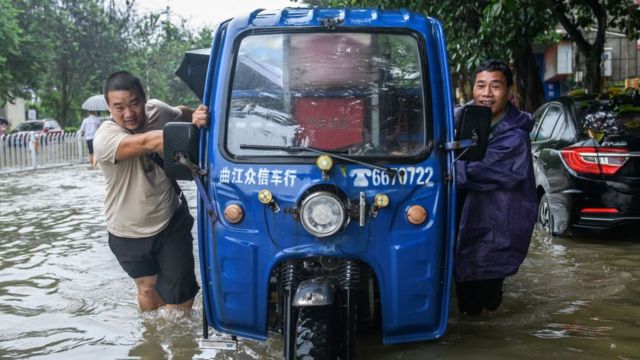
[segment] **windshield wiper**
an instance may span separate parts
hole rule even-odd
[[[305,151],[321,155],[326,155],[345,161],[365,166],[374,169],[380,170],[394,177],[397,175],[397,170],[364,162],[342,155],[310,147],[296,146],[261,145],[241,144],[239,149],[266,150],[282,150],[288,153],[296,153]]]

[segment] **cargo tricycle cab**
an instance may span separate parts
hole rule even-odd
[[[187,167],[198,183],[198,238],[206,322],[221,332],[265,341],[270,328],[283,333],[285,358],[353,358],[358,329],[379,327],[384,344],[434,339],[444,334],[447,322],[455,220],[455,192],[451,179],[455,150],[484,140],[485,132],[471,129],[474,139],[454,138],[453,109],[444,36],[439,22],[412,12],[368,9],[287,9],[273,12],[259,11],[222,23],[216,31],[207,70],[203,102],[210,107],[211,121],[199,138],[199,152],[191,150],[196,137],[186,130],[191,142],[173,138],[165,129],[165,159],[169,158],[168,171],[182,175]],[[476,118],[471,124],[486,124],[488,120],[472,112]]]

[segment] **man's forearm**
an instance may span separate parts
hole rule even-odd
[[[163,149],[163,130],[154,130],[143,133],[132,135],[127,137],[121,141],[118,147],[116,155],[116,160],[120,160],[143,155],[155,152],[162,153]]]
[[[176,107],[182,112],[182,121],[187,122],[191,122],[192,120],[192,116],[195,110],[194,109],[183,105],[180,105]]]

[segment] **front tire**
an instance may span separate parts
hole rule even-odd
[[[336,345],[334,335],[336,332],[335,326],[336,322],[335,315],[334,306],[306,307],[299,308],[296,327],[296,335],[295,354],[296,359],[305,360],[334,360],[336,357]]]

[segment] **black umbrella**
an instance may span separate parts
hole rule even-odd
[[[175,73],[198,97],[201,101],[203,99],[206,76],[211,48],[204,48],[202,49],[197,49],[186,51],[182,61]]]

